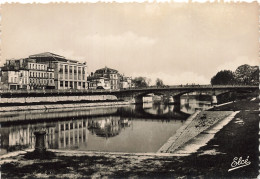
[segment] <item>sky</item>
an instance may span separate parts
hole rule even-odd
[[[30,55],[45,52],[51,52],[81,62],[87,62],[89,73],[105,66],[116,69],[122,74],[133,77],[142,76],[151,78],[153,84],[157,77],[161,79],[168,85],[192,83],[201,84],[209,84],[211,77],[221,70],[234,70],[242,64],[259,65],[258,53],[259,49],[258,14],[258,3],[253,3],[127,3],[97,3],[59,4],[55,3],[43,4],[1,4],[1,54],[0,65],[4,64],[6,59],[19,58],[24,58]]]

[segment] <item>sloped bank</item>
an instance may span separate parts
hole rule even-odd
[[[230,111],[198,111],[188,118],[183,126],[171,137],[168,140],[157,152],[160,153],[176,153],[178,149],[178,153],[182,153],[184,151],[180,151],[179,148],[203,132],[210,129],[212,127],[225,120],[226,119],[232,118],[236,113],[232,114],[234,112]],[[230,102],[227,103],[214,106],[215,107],[221,106],[232,103]],[[222,128],[217,128],[219,129],[215,132],[219,131]],[[211,108],[207,109],[210,110]]]

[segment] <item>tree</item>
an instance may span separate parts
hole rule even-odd
[[[245,64],[240,66],[235,70],[235,77],[238,83],[238,84],[243,85],[255,85],[259,84],[259,70],[258,66],[252,66]]]
[[[150,79],[149,79],[145,77],[137,77],[133,79],[132,82],[134,83],[135,87],[148,87],[150,82]]]
[[[211,78],[211,84],[214,85],[232,85],[236,83],[236,80],[234,75],[232,71],[228,70],[225,70],[218,72],[216,75]]]
[[[157,87],[161,87],[164,86],[163,81],[161,79],[157,78],[156,81],[156,85]]]

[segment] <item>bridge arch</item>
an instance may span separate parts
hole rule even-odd
[[[220,95],[226,93],[234,92],[237,93],[242,92],[249,93],[258,90],[258,87],[256,86],[251,87],[247,86],[213,86],[210,85],[206,86],[198,86],[200,87],[194,86],[183,87],[179,86],[166,88],[147,88],[135,89],[123,90],[112,92],[117,98],[123,100],[127,101],[131,101],[133,103],[141,103],[143,102],[142,97],[146,95],[151,93],[156,94],[163,95],[168,97],[172,96],[174,100],[175,103],[180,103],[180,97],[184,94],[196,91],[196,92],[205,93],[209,95],[211,95],[215,98]]]

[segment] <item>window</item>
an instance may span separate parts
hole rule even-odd
[[[63,81],[60,81],[60,87],[63,87]]]
[[[63,65],[60,65],[60,69],[59,72],[62,73],[63,73]]]
[[[69,66],[65,65],[65,73],[68,73],[68,67]]]
[[[52,73],[50,73],[50,78],[52,78]]]
[[[85,82],[81,83],[83,84],[83,88],[85,88]]]
[[[68,87],[68,81],[65,81],[65,87]]]
[[[79,82],[78,86],[81,86],[81,82]]]

